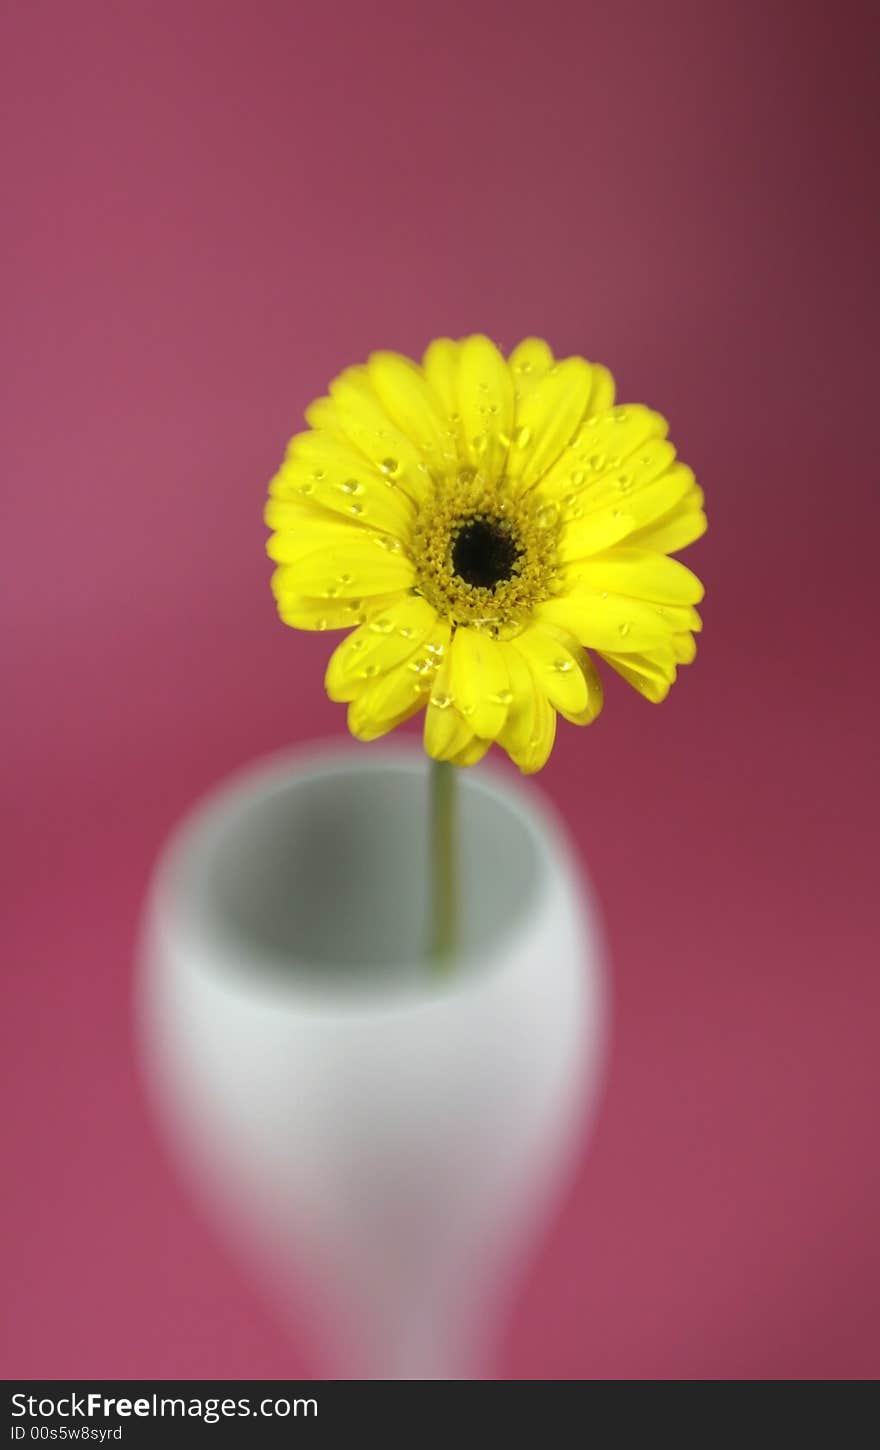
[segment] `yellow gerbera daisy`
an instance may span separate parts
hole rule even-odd
[[[591,648],[650,701],[664,699],[680,665],[693,661],[702,585],[686,567],[669,557],[705,532],[703,496],[690,469],[676,460],[663,417],[641,405],[614,406],[614,381],[605,367],[574,357],[556,361],[545,341],[527,338],[505,359],[487,336],[435,340],[419,365],[393,352],[375,352],[364,366],[346,369],[305,413],[310,429],[294,437],[271,487],[266,512],[274,591],[281,620],[298,629],[351,630],[330,658],[325,684],[331,699],[348,703],[348,727],[358,739],[374,740],[424,708],[424,746],[432,758],[471,765],[497,740],[524,773],[541,769],[552,750],[557,712],[575,724],[590,724],[602,707],[602,686],[587,649]]]

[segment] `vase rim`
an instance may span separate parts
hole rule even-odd
[[[538,868],[523,898],[502,925],[491,945],[461,951],[445,971],[433,970],[426,957],[424,974],[402,976],[403,961],[389,961],[387,973],[366,972],[366,979],[355,979],[353,964],[320,963],[322,982],[316,981],[316,964],[300,952],[282,956],[248,940],[248,956],[254,955],[257,972],[243,974],[239,957],[216,927],[204,900],[194,905],[178,887],[185,865],[207,852],[209,841],[232,827],[248,806],[277,795],[285,783],[338,779],[345,774],[361,777],[392,771],[411,777],[426,776],[430,762],[421,749],[404,742],[365,748],[348,741],[331,740],[312,745],[283,749],[243,764],[208,790],[181,820],[163,851],[154,878],[154,896],[162,903],[159,912],[201,957],[222,969],[227,988],[251,997],[256,982],[261,998],[275,1005],[335,1014],[343,1011],[418,1006],[464,996],[498,973],[515,954],[515,945],[547,908],[566,866],[565,831],[554,808],[541,791],[530,789],[495,766],[481,763],[477,770],[458,771],[466,790],[485,796],[507,811],[526,837]]]

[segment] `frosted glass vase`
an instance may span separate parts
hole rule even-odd
[[[302,1323],[304,1302],[315,1314],[330,1373],[338,1377],[459,1378],[491,1374],[491,1350],[518,1273],[586,1142],[606,1046],[606,990],[599,931],[587,884],[536,782],[521,783],[484,766],[458,773],[463,930],[461,957],[445,972],[424,961],[428,893],[428,762],[417,752],[352,746],[263,762],[222,785],[183,822],[162,853],[148,899],[138,988],[137,1027],[146,1080],[164,1135],[193,1188],[270,1293]]]

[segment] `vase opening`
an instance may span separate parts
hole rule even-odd
[[[299,762],[294,759],[252,771],[220,790],[198,811],[178,840],[169,881],[173,915],[186,914],[185,929],[234,966],[286,976],[312,988],[370,982],[441,981],[425,964],[429,899],[429,779],[425,758],[348,752]],[[547,821],[491,771],[475,774],[458,772],[458,814],[461,906],[460,960],[469,975],[502,953],[533,914],[551,868]]]

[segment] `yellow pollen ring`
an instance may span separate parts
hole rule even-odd
[[[527,495],[516,498],[506,491],[503,477],[491,483],[473,469],[462,467],[454,477],[436,481],[432,495],[421,504],[407,549],[417,571],[416,591],[454,625],[471,625],[509,638],[526,626],[534,606],[554,593],[560,516],[556,506]],[[509,575],[490,587],[469,583],[456,572],[454,560],[455,543],[463,528],[476,522],[487,523],[511,541],[513,558]]]

